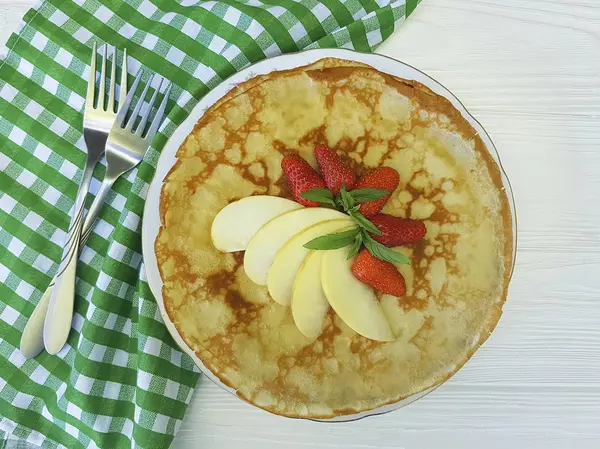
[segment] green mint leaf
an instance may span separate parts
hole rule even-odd
[[[371,222],[363,215],[357,211],[349,211],[349,215],[354,219],[359,226],[367,231],[376,235],[382,235],[381,231]]]
[[[347,260],[351,259],[356,256],[359,252],[361,248],[363,243],[363,239],[362,232],[358,232],[355,237],[354,241],[351,246],[349,252],[347,259]]]
[[[391,263],[406,264],[410,264],[410,259],[402,253],[393,250],[375,241],[372,237],[365,233],[363,234],[364,242],[365,246],[371,254],[375,257],[380,259]]]
[[[382,189],[370,188],[364,188],[353,190],[349,193],[353,198],[356,202],[360,203],[377,200],[389,194],[387,190]]]
[[[300,195],[302,198],[320,203],[331,205],[335,207],[336,205],[334,201],[333,193],[329,190],[324,188],[314,188],[316,189],[311,189],[305,192]]]
[[[346,190],[344,185],[342,185],[339,194],[339,201],[342,205],[345,211],[348,212],[352,209],[355,205],[356,204],[354,199]]]
[[[323,188],[313,188],[301,194],[302,197],[315,201],[316,201],[320,198],[333,200],[333,193],[329,189]]]
[[[356,234],[359,233],[358,227],[350,230],[344,231],[337,233],[324,235],[316,238],[304,244],[304,248],[315,250],[332,250],[341,248],[351,244],[355,241]]]

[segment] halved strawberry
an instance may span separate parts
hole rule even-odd
[[[415,242],[423,239],[427,231],[424,222],[417,220],[393,216],[386,214],[379,213],[368,218],[381,231],[382,235],[372,235],[373,239],[382,244],[389,247],[393,247]]]
[[[396,296],[403,296],[406,291],[405,281],[403,277],[392,263],[384,261],[375,257],[365,248],[363,248],[352,264],[351,270],[354,276],[360,281],[382,292]]]
[[[343,184],[347,190],[351,190],[354,186],[356,182],[356,178],[351,168],[344,164],[335,152],[330,149],[325,145],[318,145],[314,151],[317,162],[323,178],[328,189],[336,196],[339,192]]]
[[[315,188],[326,188],[325,183],[316,171],[303,159],[297,155],[293,155],[284,157],[281,164],[284,173],[291,188],[292,193],[294,200],[303,205],[309,207],[318,207],[319,203],[302,198],[301,194]]]
[[[368,188],[374,188],[386,190],[391,193],[379,199],[360,204],[360,211],[363,215],[368,217],[379,213],[390,196],[399,185],[399,175],[397,171],[390,167],[380,167],[361,177],[355,185],[355,189]]]

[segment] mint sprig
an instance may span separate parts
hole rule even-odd
[[[342,205],[344,210],[347,212],[352,209],[356,207],[356,202],[355,200],[350,193],[346,190],[344,185],[342,185],[338,196],[338,203]]]
[[[314,188],[316,189],[311,189],[305,192],[300,195],[302,198],[322,204],[331,205],[329,206],[337,207],[335,202],[333,193],[329,190],[325,188]]]
[[[378,200],[379,199],[389,194],[387,190],[382,189],[370,188],[362,188],[360,189],[356,189],[348,192],[356,202],[360,203]]]
[[[360,233],[359,227],[349,230],[337,233],[324,235],[316,238],[303,245],[305,248],[315,250],[332,250],[341,248],[352,244]]]
[[[351,216],[358,225],[360,227],[368,231],[377,235],[381,235],[381,231],[361,213],[359,211],[360,207],[352,193],[347,191],[342,184],[339,195],[339,201],[342,205],[346,213]],[[362,197],[368,197],[367,194],[371,193],[371,197],[378,197],[378,192],[369,192],[370,191],[375,191],[380,189],[359,189],[358,192],[363,192]]]
[[[358,189],[348,192],[343,185],[337,198],[329,189],[323,188],[310,189],[299,196],[308,200],[337,207],[347,212],[351,210],[357,211],[360,207],[358,203],[362,203],[377,200],[390,193],[384,189],[366,188]]]
[[[376,235],[382,235],[381,231],[377,227],[377,226],[367,219],[364,215],[357,211],[349,210],[348,213],[355,221],[359,226],[367,231]]]
[[[404,264],[410,264],[410,259],[405,255],[397,251],[395,251],[381,244],[376,241],[367,233],[363,233],[363,241],[365,246],[370,253],[375,257],[380,259],[391,263]]]
[[[362,247],[363,243],[363,239],[362,232],[358,232],[355,237],[354,242],[351,244],[349,252],[347,258],[347,260],[351,259],[357,255]]]
[[[363,246],[375,257],[388,262],[400,264],[410,264],[409,258],[403,254],[393,250],[375,241],[370,234],[382,235],[381,230],[360,212],[360,203],[377,200],[390,193],[384,189],[366,188],[347,191],[343,184],[337,197],[330,190],[323,188],[312,189],[300,195],[304,198],[325,205],[334,207],[348,214],[358,226],[357,228],[318,237],[304,244],[305,248],[313,250],[332,250],[342,248],[350,245],[348,259],[352,258],[358,254]]]

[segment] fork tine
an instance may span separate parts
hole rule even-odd
[[[90,72],[89,76],[87,92],[86,97],[86,106],[94,108],[95,79],[96,67],[96,55],[97,49],[96,42],[93,42],[92,53],[90,65]]]
[[[162,78],[158,86],[152,96],[148,104],[148,108],[141,118],[138,126],[135,132],[136,135],[141,136],[146,126],[149,117],[152,110],[157,97],[160,91],[165,80],[166,79]]]
[[[142,93],[139,98],[138,102],[137,102],[126,126],[126,130],[127,129],[131,131],[135,122],[135,121],[138,116],[148,91],[156,75],[154,73],[150,78],[146,84]]]
[[[125,47],[123,50],[123,55],[122,68],[120,88],[119,99],[119,103],[118,108],[120,109],[124,103],[126,98],[127,92],[127,77],[128,73],[127,68],[127,51]]]
[[[120,127],[123,127],[125,123],[125,119],[136,90],[143,73],[143,69],[139,69],[139,70],[133,83],[124,100],[121,105],[115,121]]]
[[[159,127],[160,127],[167,103],[169,98],[172,85],[170,82],[165,91],[163,99],[159,107],[148,131],[144,139],[146,141],[151,142]]]
[[[116,46],[112,46],[112,51],[113,57],[111,67],[111,71],[109,89],[108,103],[107,110],[110,112],[115,112],[115,94],[116,76],[117,54]]]
[[[96,107],[104,111],[104,102],[106,75],[106,71],[107,49],[108,45],[104,43],[103,59],[102,57],[101,70],[100,83],[99,87],[98,100]]]

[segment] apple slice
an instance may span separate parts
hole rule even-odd
[[[336,250],[324,251],[321,274],[322,287],[329,303],[339,317],[352,329],[362,336],[379,341],[390,341],[395,339],[389,324],[382,308],[372,289],[355,278],[351,271],[352,260],[347,260],[348,246]]]
[[[314,208],[304,208],[290,211],[274,218],[257,231],[248,244],[244,257],[244,268],[247,275],[252,281],[259,285],[267,285],[268,273],[277,253],[289,239],[302,230],[322,221],[347,218],[347,214],[331,209],[316,207]]]
[[[289,306],[292,296],[292,291],[295,279],[299,269],[310,250],[302,246],[315,238],[328,234],[335,233],[347,228],[352,227],[354,221],[346,215],[344,219],[329,220],[315,224],[299,232],[286,242],[278,252],[268,273],[267,284],[269,292],[272,298],[281,305]]]
[[[291,310],[294,321],[296,325],[302,334],[311,339],[315,339],[321,334],[326,314],[330,307],[322,287],[321,279],[322,259],[325,251],[310,251],[301,266],[296,277],[293,287],[293,293],[291,303]]]
[[[224,207],[216,216],[212,224],[211,231],[212,242],[217,249],[226,252],[232,252],[245,250],[250,240],[261,227],[274,218],[292,210],[304,207],[294,201],[274,196],[261,195],[246,197],[231,203]]]

